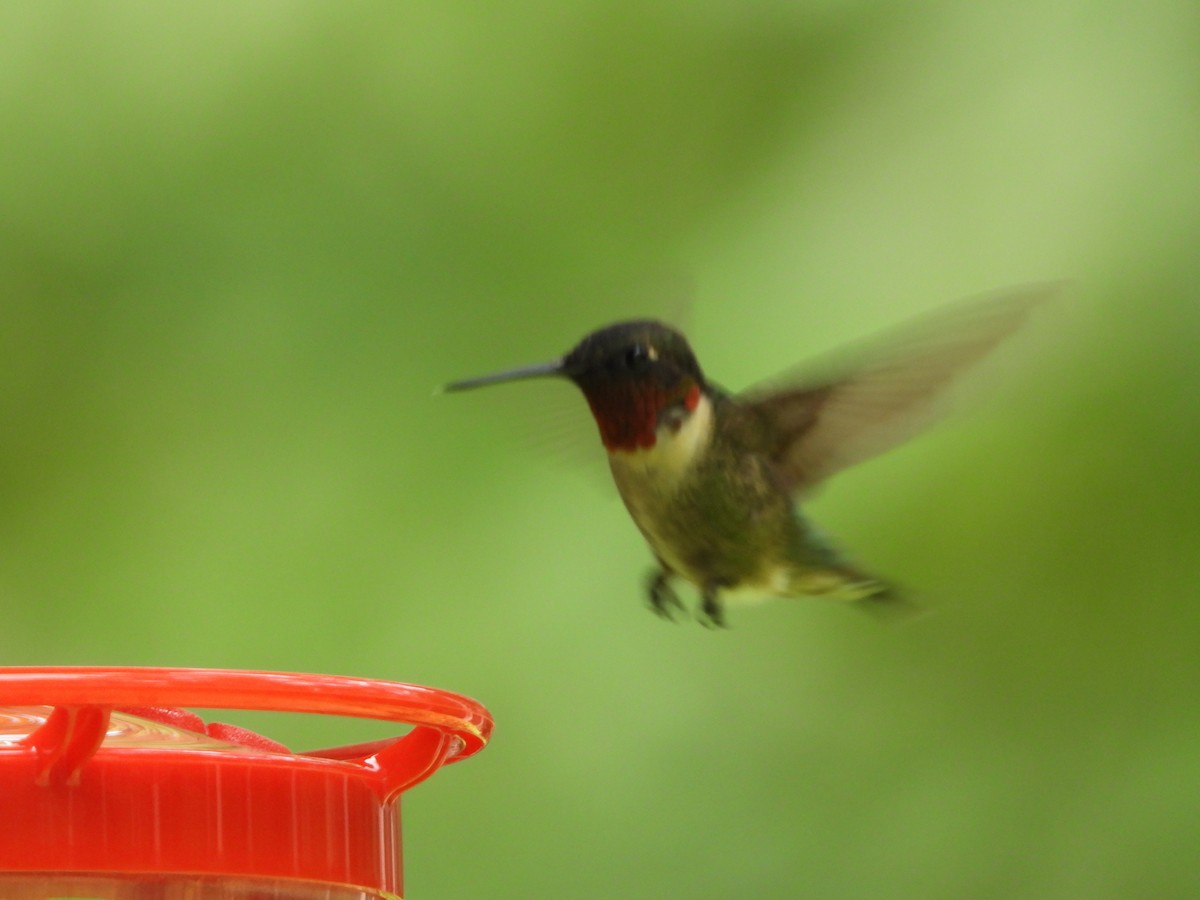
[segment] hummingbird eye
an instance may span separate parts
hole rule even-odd
[[[658,356],[653,348],[642,344],[635,344],[625,352],[624,359],[625,366],[632,372],[644,372]]]

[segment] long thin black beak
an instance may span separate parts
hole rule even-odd
[[[550,362],[526,366],[489,375],[453,382],[444,386],[442,392],[459,392],[498,383],[525,379],[560,375],[564,374],[564,362],[561,358]]]

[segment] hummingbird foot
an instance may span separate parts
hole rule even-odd
[[[728,626],[725,620],[723,607],[718,597],[718,586],[710,583],[704,586],[702,593],[701,606],[696,615],[699,623],[710,629],[719,628],[727,628]]]
[[[653,572],[648,582],[648,601],[651,608],[660,617],[673,622],[677,622],[675,611],[684,611],[684,605],[670,584],[670,573],[664,569],[660,569]]]

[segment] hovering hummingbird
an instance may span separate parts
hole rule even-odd
[[[581,389],[595,419],[615,483],[630,514],[659,563],[648,580],[648,599],[653,610],[667,619],[683,606],[671,583],[677,575],[699,587],[701,623],[724,626],[723,601],[736,598],[820,596],[884,609],[904,603],[894,585],[845,558],[798,510],[795,502],[832,474],[902,443],[936,418],[938,401],[953,380],[1021,326],[1033,308],[1056,291],[1057,285],[1035,285],[954,304],[839,355],[805,375],[794,375],[732,395],[707,379],[683,334],[654,319],[620,322],[589,333],[567,354],[549,362],[451,383],[444,391],[460,391],[512,380],[552,376],[569,379]]]

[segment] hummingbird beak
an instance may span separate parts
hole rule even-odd
[[[489,375],[453,382],[444,386],[442,392],[458,392],[494,384],[517,380],[551,376],[565,375],[566,371],[563,358],[549,362],[527,366]]]

